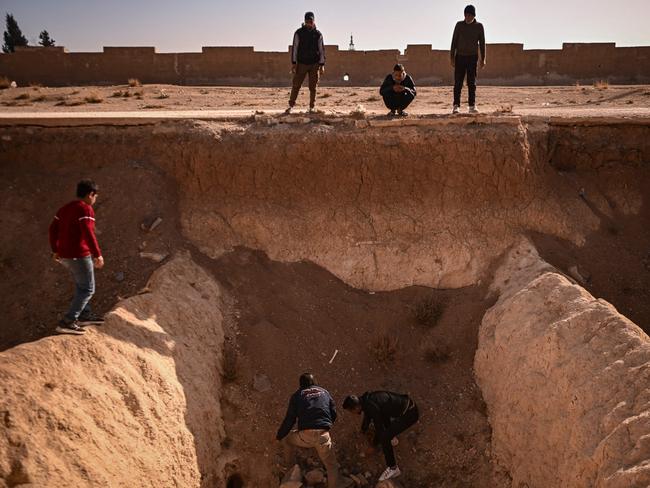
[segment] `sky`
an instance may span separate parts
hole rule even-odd
[[[60,46],[74,52],[101,51],[103,46],[155,46],[158,52],[200,52],[202,46],[253,46],[260,51],[286,51],[295,30],[300,26],[305,10],[315,11],[317,27],[322,31],[326,44],[338,44],[341,49],[347,49],[352,33],[357,50],[396,49],[403,51],[407,44],[432,44],[434,49],[448,49],[454,24],[461,19],[466,0],[311,0],[237,0],[233,1],[211,0],[0,0],[0,14],[12,13],[31,44],[37,44],[39,32],[45,28]],[[525,49],[561,48],[563,42],[616,42],[618,46],[650,45],[650,30],[646,16],[650,6],[650,0],[476,0],[477,19],[485,25],[487,43],[523,43]]]

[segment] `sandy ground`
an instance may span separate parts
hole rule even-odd
[[[166,110],[181,111],[235,110],[244,112],[283,110],[287,105],[290,88],[204,87],[194,87],[170,85],[147,85],[136,87],[123,85],[99,87],[63,87],[55,88],[35,86],[0,90],[0,113],[45,112],[145,112]],[[598,114],[614,109],[626,109],[627,113],[650,108],[650,85],[618,86],[604,85],[531,87],[478,87],[477,102],[481,112],[523,113],[571,115],[581,110]],[[318,90],[317,109],[332,113],[347,113],[361,105],[369,113],[384,114],[386,110],[377,88],[363,87],[323,87]],[[450,112],[452,100],[452,87],[420,87],[415,101],[408,110],[413,114],[443,114]],[[299,96],[296,108],[303,111],[308,105],[308,90],[305,85]],[[464,90],[464,104],[468,93]]]

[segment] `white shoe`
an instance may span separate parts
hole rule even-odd
[[[456,105],[453,106],[452,114],[458,114],[460,111],[460,106]]]
[[[471,113],[479,113],[479,110],[475,107],[477,106],[470,106],[468,112]]]
[[[290,105],[285,111],[284,113],[286,114],[290,114],[292,110],[292,108]]]
[[[395,447],[399,444],[399,440],[395,437],[391,439],[391,444],[394,448]]]
[[[401,473],[400,469],[396,466],[397,467],[393,468],[388,467],[382,474],[379,478],[379,481],[384,481],[393,478],[398,477]]]

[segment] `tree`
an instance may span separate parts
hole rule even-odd
[[[47,30],[43,30],[39,35],[39,40],[40,38],[39,44],[44,47],[50,47],[55,46],[55,40],[51,38]]]
[[[12,14],[6,13],[6,30],[4,33],[4,44],[2,48],[3,52],[7,53],[15,51],[15,47],[23,46],[27,46],[28,42],[26,38],[23,34]]]

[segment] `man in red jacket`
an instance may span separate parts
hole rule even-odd
[[[98,196],[98,187],[93,180],[83,180],[77,184],[77,199],[60,208],[56,214],[49,228],[49,238],[54,260],[61,263],[70,271],[75,283],[75,293],[69,309],[57,327],[55,332],[80,335],[84,333],[83,325],[101,324],[103,319],[94,315],[91,311],[89,303],[95,291],[94,268],[101,269],[105,264],[95,234],[95,216],[93,208]]]

